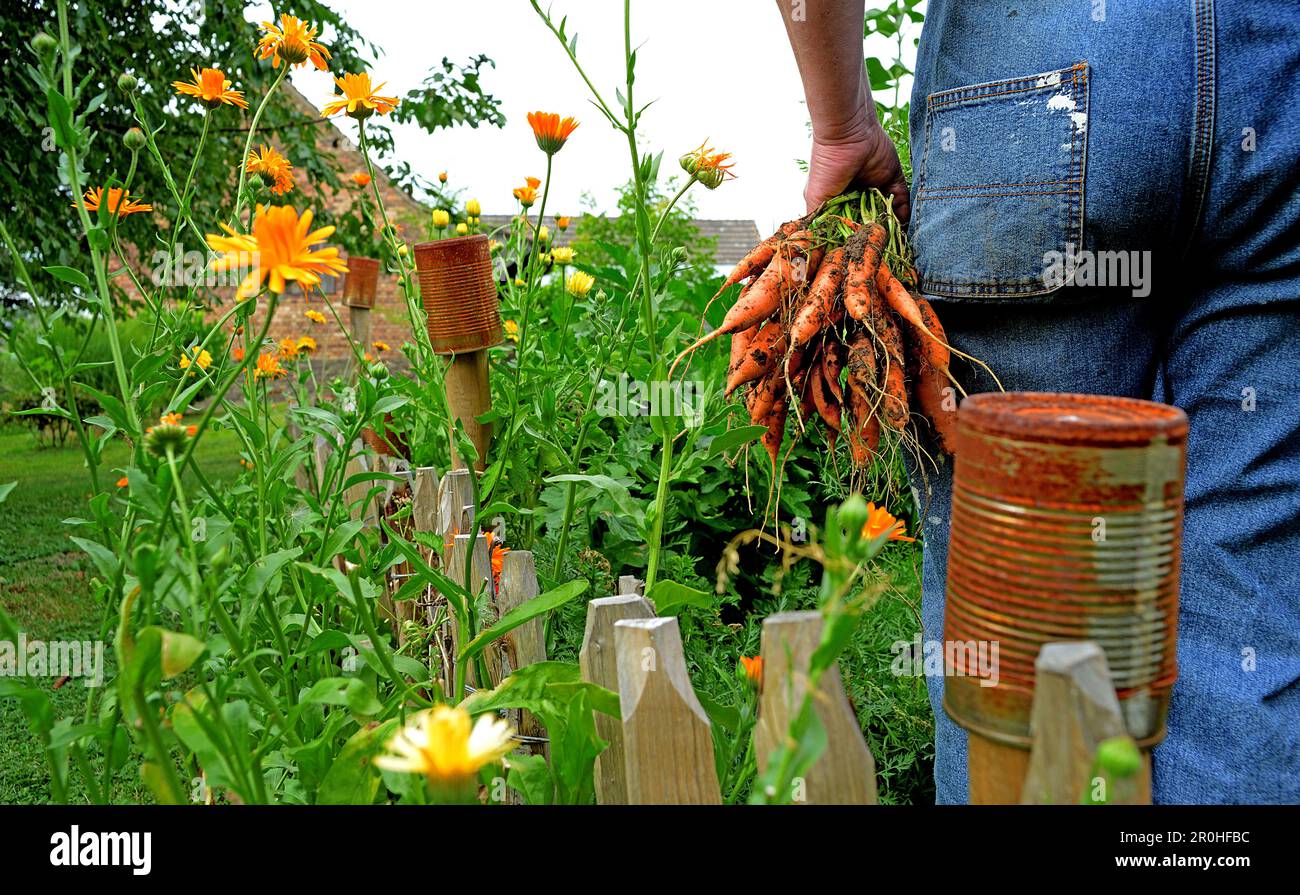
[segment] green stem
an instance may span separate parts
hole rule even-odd
[[[244,204],[246,179],[247,174],[246,161],[251,152],[254,136],[261,118],[270,98],[287,74],[290,67],[287,63],[282,65],[270,87],[264,95],[255,112],[249,128],[243,152],[239,160],[239,177],[235,207],[230,219],[229,223],[232,227],[238,222]]]

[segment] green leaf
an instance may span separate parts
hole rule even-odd
[[[554,790],[550,768],[544,755],[536,754],[525,756],[511,756],[509,760],[509,769],[506,780],[508,786],[520,793],[526,805],[552,805]]]
[[[660,580],[653,585],[645,596],[654,603],[658,615],[664,617],[677,614],[683,607],[711,608],[714,604],[714,599],[711,594],[668,580]]]
[[[483,630],[461,650],[461,657],[473,656],[493,641],[530,620],[561,606],[584,592],[590,584],[586,579],[576,579],[560,586],[520,605],[501,616],[494,625]]]
[[[767,427],[754,425],[737,427],[715,437],[710,444],[707,455],[710,459],[715,458],[726,452],[738,447],[748,444],[758,439],[767,431]]]
[[[187,634],[159,629],[161,638],[161,671],[164,679],[170,679],[185,672],[206,650],[206,645],[201,641]]]
[[[17,485],[17,481],[13,481],[5,484],[0,484],[0,503],[5,502],[9,495]]]
[[[373,804],[381,783],[379,772],[373,765],[373,758],[380,751],[399,723],[397,719],[392,719],[382,724],[362,728],[346,742],[327,772],[316,795],[316,804]]]
[[[88,277],[79,271],[70,267],[54,265],[42,268],[56,278],[60,280],[80,287],[89,290],[91,285]]]

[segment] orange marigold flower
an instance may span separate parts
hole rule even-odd
[[[310,336],[304,335],[299,337],[296,343],[297,351],[310,354],[315,351],[318,347],[315,339]]]
[[[127,477],[123,476],[117,480],[116,485],[119,488],[125,488],[129,486],[129,481]]]
[[[538,146],[548,155],[553,155],[561,149],[572,132],[577,128],[579,123],[572,117],[561,118],[557,113],[537,112],[528,113],[527,119],[534,133]]]
[[[536,201],[538,189],[542,183],[539,179],[532,177],[527,177],[525,186],[514,189],[513,194],[525,208],[530,207]]]
[[[439,173],[438,178],[441,184],[445,184],[448,179],[448,173],[444,170]]]
[[[749,681],[757,686],[761,685],[763,670],[763,660],[761,656],[750,657],[740,656],[740,662]]]
[[[501,540],[497,538],[494,532],[490,531],[485,533],[490,555],[491,568],[495,585],[499,586],[505,557],[509,550]]]
[[[280,356],[275,353],[261,353],[257,359],[254,379],[275,379],[286,375],[286,371],[280,362]]]
[[[352,181],[357,185],[361,187],[365,187],[371,183],[371,175],[368,173],[363,171],[354,173],[351,177]]]
[[[298,349],[296,340],[290,337],[287,337],[279,341],[279,354],[282,359],[291,359],[297,356]]]
[[[249,269],[236,294],[236,299],[242,300],[256,294],[264,283],[273,292],[282,295],[289,281],[295,281],[306,292],[320,284],[322,274],[346,273],[347,267],[334,247],[313,247],[334,233],[333,225],[311,231],[312,211],[305,211],[301,216],[290,206],[267,207],[258,205],[251,234],[240,234],[223,223],[222,228],[228,235],[207,234],[208,246],[222,255],[211,264],[213,270]]]
[[[570,224],[570,216],[556,216],[555,221],[557,228],[562,231],[566,231]]]
[[[390,346],[384,342],[379,340],[372,342],[372,347],[380,353],[390,350]]]
[[[375,359],[373,355],[369,352],[365,352],[363,355],[363,360],[368,363],[373,363]]]
[[[265,32],[260,39],[256,51],[259,59],[273,58],[273,67],[278,68],[282,60],[292,66],[301,66],[309,61],[318,69],[324,71],[328,69],[326,62],[331,54],[315,40],[319,32],[318,28],[308,25],[294,16],[282,13],[278,26],[272,22],[264,22],[262,26]]]
[[[258,176],[274,195],[282,195],[292,190],[295,185],[291,171],[293,167],[284,156],[274,149],[263,144],[249,153],[245,166],[248,173]]]
[[[143,203],[133,199],[120,188],[110,188],[107,192],[107,199],[103,187],[95,187],[87,190],[80,204],[89,212],[98,212],[102,202],[109,212],[115,213],[120,217],[136,213],[152,211],[152,205]],[[77,207],[78,203],[74,202],[71,207]]]
[[[245,352],[244,348],[236,346],[232,351],[232,358],[237,362],[242,362],[245,356]]]
[[[175,81],[172,85],[178,94],[195,97],[209,109],[216,109],[225,103],[247,109],[249,104],[243,97],[242,91],[232,89],[232,83],[221,70],[213,68],[205,68],[201,70],[191,69],[192,80],[188,82],[184,81]]]
[[[322,115],[326,117],[342,112],[355,119],[362,120],[369,117],[377,111],[382,115],[392,111],[401,101],[395,97],[380,96],[376,93],[385,86],[383,82],[372,88],[370,76],[367,72],[358,74],[346,74],[341,78],[335,78],[335,82],[341,92],[323,107]]]
[[[326,323],[326,317],[320,312],[313,309],[309,309],[305,311],[305,316],[314,323],[321,324]]]
[[[887,540],[913,542],[915,538],[906,536],[904,523],[895,517],[885,508],[877,506],[871,501],[868,505],[868,518],[863,527],[861,535],[864,539],[873,540],[887,534]]]
[[[717,153],[704,142],[695,150],[681,157],[680,164],[684,170],[708,189],[715,189],[728,178],[734,178],[735,174],[730,169],[735,165],[726,163],[731,157],[731,153]]]
[[[186,439],[194,436],[197,432],[197,426],[183,426],[181,413],[171,412],[162,415],[158,424],[147,428],[145,434],[144,444],[147,450],[156,456],[162,457],[179,450],[185,445]]]

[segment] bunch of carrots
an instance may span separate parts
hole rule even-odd
[[[948,369],[953,350],[931,305],[915,291],[917,277],[903,232],[886,198],[874,191],[841,195],[806,217],[788,222],[748,253],[728,276],[718,294],[739,283],[745,284],[719,327],[684,350],[672,366],[703,345],[725,334],[732,337],[726,394],[745,386],[745,404],[752,423],[767,427],[761,439],[773,464],[774,480],[788,419],[795,418],[800,436],[816,418],[824,423],[832,450],[839,435],[847,437],[855,466],[866,467],[877,450],[884,428],[905,436],[917,410],[927,420],[938,447],[952,453],[955,395],[962,390]]]

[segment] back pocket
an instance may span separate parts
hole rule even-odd
[[[1053,273],[1052,262],[1082,248],[1086,146],[1088,118],[1087,64],[1081,62],[1071,68],[939,92],[928,96],[911,228],[923,293],[946,297],[1027,297],[1049,294],[1063,285]]]

